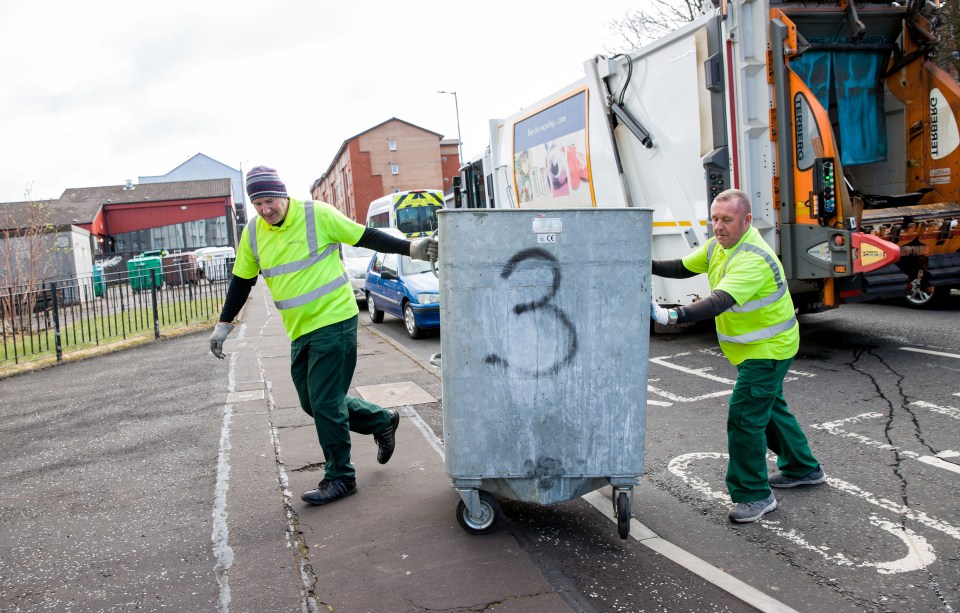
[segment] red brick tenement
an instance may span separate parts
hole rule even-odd
[[[438,189],[450,192],[453,177],[458,172],[460,160],[457,155],[456,140],[443,142],[443,136],[396,118],[392,118],[346,140],[327,169],[313,185],[310,196],[334,205],[350,218],[364,224],[370,201],[390,193],[413,189]]]

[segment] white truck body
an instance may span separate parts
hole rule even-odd
[[[509,117],[490,121],[490,147],[460,173],[461,206],[540,208],[571,207],[652,207],[654,259],[681,258],[710,237],[709,206],[716,194],[730,187],[745,191],[752,200],[753,225],[780,256],[798,309],[812,312],[850,301],[901,295],[927,278],[947,289],[960,284],[960,204],[960,154],[955,115],[960,108],[960,86],[924,58],[929,25],[917,4],[875,3],[859,8],[854,3],[809,5],[771,0],[731,0],[631,55],[591,58],[584,63],[584,77]],[[655,280],[654,297],[662,304],[685,305],[710,293],[704,277]],[[880,83],[875,97],[857,98],[853,88]],[[840,72],[872,63],[874,73],[855,76]],[[865,145],[855,142],[863,131],[884,135]]]

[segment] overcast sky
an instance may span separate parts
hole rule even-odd
[[[269,1],[64,2],[2,1],[0,11],[0,202],[59,197],[65,188],[117,185],[139,176],[164,174],[199,152],[244,172],[258,163],[276,167],[292,195],[306,197],[310,184],[327,168],[343,141],[394,116],[449,138],[457,138],[455,99],[437,90],[456,91],[465,159],[484,150],[487,119],[509,115],[582,76],[582,61],[611,47],[610,22],[638,4],[627,0],[530,2],[492,0],[470,3],[446,1]]]

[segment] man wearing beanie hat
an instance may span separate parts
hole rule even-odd
[[[232,323],[244,304],[259,274],[264,277],[291,341],[291,374],[303,410],[314,419],[319,442],[325,458],[325,474],[317,488],[302,493],[301,499],[312,505],[325,505],[356,493],[355,469],[350,460],[351,447],[350,432],[373,435],[378,446],[378,462],[385,465],[393,454],[400,413],[347,395],[353,376],[357,357],[358,307],[338,252],[341,243],[356,245],[384,253],[395,253],[421,260],[436,260],[438,242],[431,237],[411,242],[353,222],[328,203],[291,199],[276,170],[259,165],[247,173],[246,190],[258,216],[244,228],[222,312],[210,340],[211,353],[222,359],[224,342],[234,327]]]

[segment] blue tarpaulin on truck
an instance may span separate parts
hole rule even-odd
[[[887,155],[886,121],[883,108],[883,87],[881,75],[889,54],[885,52],[872,52],[839,50],[833,51],[818,51],[810,50],[790,62],[790,67],[808,86],[824,108],[829,109],[832,92],[836,103],[841,159],[844,165],[866,164],[885,160]]]

